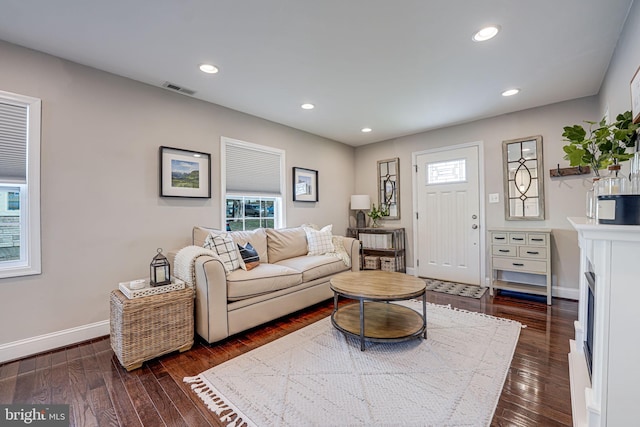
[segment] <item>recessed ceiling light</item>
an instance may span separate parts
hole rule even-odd
[[[513,89],[509,89],[502,92],[502,96],[506,97],[515,95],[519,93],[520,91],[520,89],[514,88]]]
[[[477,42],[486,41],[496,36],[500,30],[500,27],[497,25],[493,25],[482,28],[473,35],[472,39]]]
[[[366,133],[368,133],[372,131],[372,129],[367,127],[364,128],[363,129],[362,127],[361,132]]]
[[[206,73],[211,74],[215,74],[219,72],[219,70],[216,66],[209,64],[201,64],[199,67],[200,70]]]
[[[198,158],[202,156],[199,154],[193,154],[193,158],[194,157]]]
[[[308,103],[306,103],[301,105],[301,108],[306,110],[310,110],[315,108],[314,104]]]

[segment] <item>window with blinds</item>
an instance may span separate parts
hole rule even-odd
[[[17,105],[0,101],[0,182],[26,183],[26,160],[27,126],[27,107],[23,105]]]
[[[40,273],[40,210],[39,206],[40,138],[41,100],[7,92],[0,91],[0,278],[13,277]]]
[[[261,227],[266,228],[280,228],[284,223],[282,204],[285,189],[284,162],[284,151],[238,140],[222,137],[221,143],[223,175],[223,190],[225,194],[225,225],[228,230],[249,230]]]

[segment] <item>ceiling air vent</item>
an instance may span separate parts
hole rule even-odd
[[[178,92],[189,95],[191,95],[195,94],[195,91],[188,89],[172,83],[168,82],[163,82],[162,87]]]

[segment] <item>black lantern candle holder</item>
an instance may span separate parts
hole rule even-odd
[[[166,257],[162,253],[162,248],[158,248],[156,256],[154,256],[150,265],[150,285],[155,287],[156,286],[167,285],[171,283],[170,270],[170,265]]]

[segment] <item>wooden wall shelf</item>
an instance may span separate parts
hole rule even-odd
[[[558,163],[558,167],[550,170],[550,177],[554,178],[555,177],[560,177],[576,175],[590,174],[591,172],[590,166],[583,166],[585,167],[580,166],[576,167],[560,168]]]

